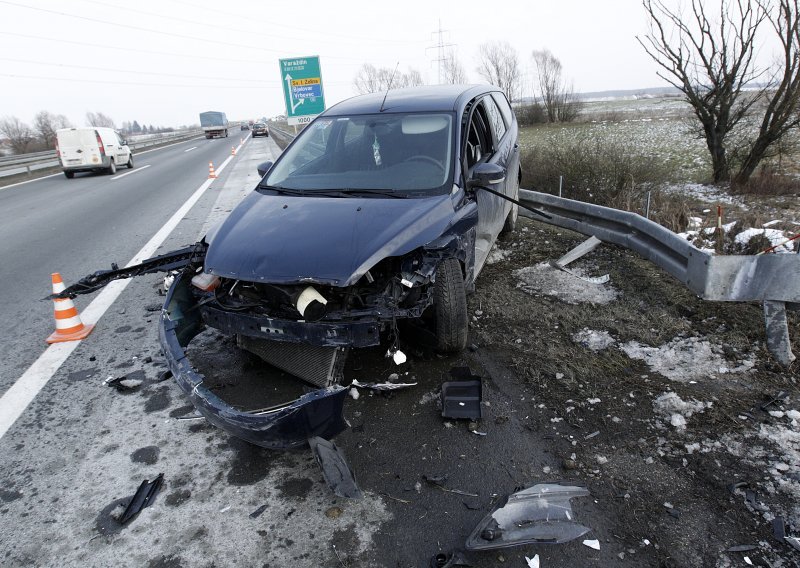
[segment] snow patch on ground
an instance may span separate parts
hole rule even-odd
[[[654,371],[673,381],[686,382],[693,380],[698,380],[723,374],[745,372],[753,368],[754,362],[747,359],[737,366],[732,366],[723,356],[721,347],[713,344],[707,340],[695,337],[675,338],[670,342],[659,347],[651,347],[632,341],[620,345],[620,347],[630,358],[642,360]]]
[[[584,329],[572,335],[572,338],[575,343],[582,345],[593,351],[600,351],[606,349],[611,346],[616,342],[615,340],[608,331],[597,331],[584,328]]]
[[[696,400],[688,401],[682,400],[680,396],[674,392],[667,392],[656,398],[653,402],[653,407],[656,414],[661,416],[669,421],[672,426],[679,430],[686,430],[687,419],[694,414],[703,412],[712,406],[713,402],[701,402]]]
[[[787,232],[781,230],[771,229],[763,229],[749,228],[736,235],[735,242],[743,246],[748,244],[751,238],[762,235],[770,241],[771,245],[776,247],[773,252],[778,253],[794,253],[794,241],[786,242],[790,237]]]
[[[668,193],[680,193],[689,195],[708,202],[717,202],[717,203],[742,205],[743,201],[741,197],[729,195],[725,192],[725,188],[721,188],[713,186],[693,183],[685,183],[687,184],[670,185],[664,186],[664,191]]]
[[[620,293],[615,289],[607,284],[597,284],[591,283],[552,267],[547,263],[541,263],[534,266],[522,268],[513,272],[514,277],[519,280],[517,287],[535,296],[540,294],[555,297],[567,303],[572,304],[588,303],[593,304],[607,304],[617,299]],[[579,268],[573,268],[572,272],[581,276],[589,276],[585,271]]]
[[[486,264],[494,264],[505,260],[511,255],[511,251],[502,249],[496,245],[495,245],[490,252],[486,260]]]

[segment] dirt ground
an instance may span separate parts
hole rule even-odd
[[[578,270],[590,276],[610,275],[607,284],[593,284],[571,277],[573,284],[544,263],[561,256],[585,237],[526,220],[510,240],[499,243],[494,262],[486,267],[479,278],[478,292],[469,298],[472,341],[490,364],[511,370],[521,381],[528,401],[528,429],[549,439],[561,463],[557,476],[587,483],[594,497],[602,500],[607,528],[622,545],[618,559],[640,551],[639,565],[686,566],[799,566],[800,554],[774,536],[774,528],[785,522],[786,534],[800,533],[800,401],[798,397],[798,362],[788,369],[777,366],[766,350],[761,305],[701,301],[671,277],[631,252],[606,244],[574,264]],[[790,320],[794,353],[800,353],[800,318],[796,312]],[[762,216],[769,217],[777,208],[786,219],[785,205],[762,203]],[[787,213],[798,219],[796,210]]]

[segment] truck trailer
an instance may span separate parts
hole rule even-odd
[[[208,111],[206,112],[200,113],[200,123],[207,139],[217,136],[220,137],[228,137],[228,121],[224,112],[214,111]]]

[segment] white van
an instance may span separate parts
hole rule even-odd
[[[114,174],[119,166],[125,165],[129,168],[134,168],[132,152],[117,132],[110,128],[104,127],[83,127],[81,128],[64,128],[56,131],[56,152],[60,159],[64,174],[69,179],[74,177],[75,172],[90,171],[104,171],[110,174]]]

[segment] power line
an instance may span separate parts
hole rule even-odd
[[[441,30],[441,19],[439,22],[438,31],[431,34],[434,35],[438,35],[438,40],[437,44],[426,49],[437,49],[437,58],[432,61],[437,62],[438,74],[438,83],[442,84],[442,64],[446,61],[447,57],[445,54],[445,48],[456,46],[452,43],[444,44],[442,37],[446,30]]]
[[[235,43],[195,36],[167,32],[131,25],[118,23],[112,21],[70,14],[62,12],[10,2],[6,0],[0,0],[0,3],[36,11],[54,14],[66,17],[125,28],[184,39],[188,39],[205,43],[212,43],[234,47],[264,51],[274,53],[284,53],[278,50]]]
[[[51,81],[64,81],[84,83],[93,83],[117,85],[141,87],[158,87],[199,88],[208,89],[212,88],[221,89],[262,89],[266,86],[242,85],[231,85],[209,84],[198,85],[194,84],[174,84],[130,82],[93,79],[87,79],[68,77],[54,77],[14,74],[0,73],[0,77],[5,77],[19,79],[29,79]],[[334,82],[330,84],[350,84],[343,82]]]
[[[183,75],[171,73],[150,72],[144,71],[137,71],[126,69],[88,66],[46,62],[30,60],[0,57],[0,61],[6,61],[20,63],[72,68],[83,69],[97,71],[120,72],[129,74],[133,73],[137,75],[152,75],[181,78],[202,79],[208,79],[209,75]],[[282,85],[282,81],[268,81],[253,79],[247,79],[236,77],[222,77],[214,75],[215,79],[223,80],[240,81],[253,83],[270,84],[270,86]]]

